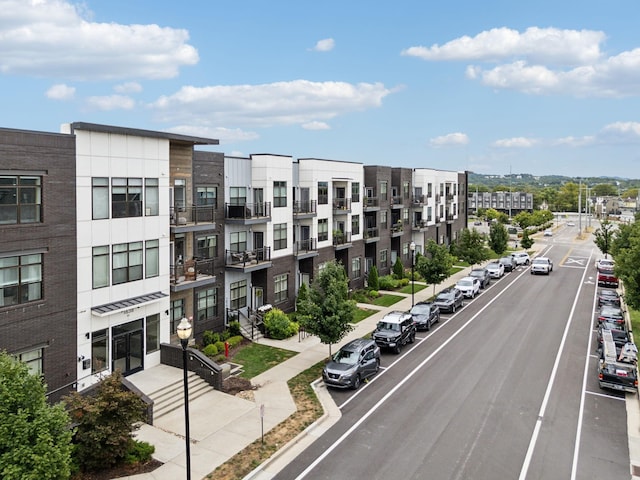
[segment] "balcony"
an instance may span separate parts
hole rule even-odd
[[[420,231],[423,232],[427,230],[428,226],[428,222],[425,220],[417,220],[412,226],[412,230],[416,231]]]
[[[392,225],[391,230],[391,237],[398,237],[402,235],[404,230],[403,225],[401,222],[397,222]]]
[[[376,211],[380,210],[379,201],[378,197],[365,197],[365,199],[363,208],[365,212],[372,211]]]
[[[452,223],[454,222],[455,218],[455,216],[453,214],[447,213],[445,218],[446,218],[447,223],[451,224]]]
[[[412,206],[415,207],[420,207],[424,206],[426,200],[425,195],[414,195],[412,199]]]
[[[178,206],[170,207],[170,226],[172,233],[180,233],[194,231],[210,230],[215,228],[216,212],[216,205],[191,205],[189,206]]]
[[[454,195],[449,193],[447,193],[446,196],[446,200],[449,201],[453,201],[454,199]]]
[[[298,219],[305,218],[311,218],[317,216],[317,203],[314,199],[310,201],[295,201],[293,205],[293,212],[294,218]]]
[[[258,248],[258,249],[242,251],[239,252],[230,250],[225,250],[225,268],[229,270],[241,271],[247,273],[268,268],[272,266],[270,255],[271,248],[269,247]]]
[[[294,254],[298,259],[302,259],[316,256],[319,254],[317,244],[317,240],[314,238],[310,238],[305,240],[295,242],[293,246]]]
[[[345,215],[351,212],[351,199],[347,198],[335,198],[333,204],[333,211],[334,215]]]
[[[380,236],[379,229],[376,227],[369,227],[364,230],[364,242],[367,243],[372,243],[376,242],[380,240]]]
[[[228,224],[241,224],[245,225],[263,223],[271,221],[271,202],[258,202],[256,203],[249,203],[242,205],[234,205],[227,203],[225,205],[225,218]]]
[[[403,200],[402,196],[393,196],[391,199],[391,207],[394,209],[398,209],[403,207]]]
[[[214,259],[197,259],[193,258],[181,264],[170,265],[170,291],[177,292],[200,287],[216,283],[216,277],[214,274]]]
[[[349,248],[352,246],[351,241],[351,232],[343,232],[338,230],[333,232],[333,244],[336,250],[344,249],[345,248]]]

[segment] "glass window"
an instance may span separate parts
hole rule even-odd
[[[109,246],[99,246],[93,247],[92,254],[92,265],[93,287],[94,289],[104,287],[109,285]]]
[[[359,215],[353,215],[352,218],[352,228],[351,230],[353,235],[358,235],[360,232],[360,226]]]
[[[409,210],[408,208],[404,208],[402,212],[403,218],[404,223],[408,223],[409,221]]]
[[[92,351],[91,374],[107,370],[108,366],[107,355],[108,355],[107,344],[107,330],[105,329],[92,332]]]
[[[388,187],[388,183],[386,181],[382,181],[381,183],[380,181],[380,198],[384,200],[387,200],[388,196],[388,190],[387,192]]]
[[[242,252],[246,251],[247,247],[247,231],[243,231],[239,232],[230,232],[230,250],[233,252]]]
[[[197,187],[196,196],[197,206],[212,206],[217,208],[217,187],[213,186],[201,186]]]
[[[31,254],[27,255],[0,258],[0,307],[8,306],[30,302],[42,299],[42,254]]]
[[[175,179],[174,182],[173,194],[174,196],[174,203],[173,207],[179,212],[185,211],[186,203],[186,181],[183,179]]]
[[[274,207],[287,207],[287,182],[281,181],[273,181],[273,188],[274,190],[273,195],[274,203]]]
[[[21,354],[16,355],[16,359],[21,362],[26,364],[28,366],[30,374],[34,375],[39,376],[43,374],[43,364],[44,348],[39,348],[30,351],[19,353]]]
[[[318,241],[327,241],[328,239],[328,219],[319,219],[318,222]]]
[[[242,281],[231,283],[230,288],[230,307],[233,311],[247,306],[247,281],[242,279]]]
[[[170,317],[170,334],[177,334],[177,326],[185,315],[184,299],[171,300]]]
[[[114,285],[142,279],[143,260],[142,245],[143,242],[134,242],[130,243],[120,244],[113,245],[112,262],[112,282]]]
[[[380,267],[383,268],[387,268],[388,266],[388,250],[386,249],[380,251]]]
[[[159,275],[159,240],[150,240],[146,241],[145,248],[145,260],[146,278],[155,277]]]
[[[352,187],[351,198],[352,202],[360,202],[360,183],[358,182],[354,182],[352,183]]]
[[[105,219],[109,218],[109,179],[104,177],[96,177],[92,179],[92,219]]]
[[[380,223],[382,228],[387,228],[387,211],[385,210],[381,210],[380,213]]]
[[[145,216],[155,216],[159,215],[159,184],[157,178],[146,178],[145,181]]]
[[[0,224],[37,223],[41,223],[41,187],[42,179],[38,176],[12,176],[0,175]]]
[[[197,256],[201,258],[207,258],[205,259],[215,258],[218,256],[217,247],[217,235],[199,236],[196,241],[197,245]]]
[[[237,206],[242,206],[246,205],[246,187],[230,187],[230,205]]]
[[[328,182],[318,182],[318,204],[328,204]]]
[[[135,217],[142,216],[142,178],[113,178],[111,195],[112,205],[112,218],[118,218]]]
[[[274,250],[279,250],[287,248],[287,226],[286,222],[281,224],[274,224]]]
[[[407,180],[406,182],[403,182],[403,195],[405,199],[408,199],[410,196],[410,184]]]
[[[282,274],[274,277],[274,300],[276,303],[285,301],[288,297],[288,274]]]
[[[197,320],[202,321],[214,318],[217,314],[217,292],[215,288],[208,288],[210,289],[201,290],[196,293],[197,299]]]
[[[146,318],[146,354],[157,351],[160,349],[160,327],[159,314],[154,314]]]
[[[352,259],[352,277],[350,278],[356,279],[360,277],[361,275],[361,261],[360,257],[357,257]]]

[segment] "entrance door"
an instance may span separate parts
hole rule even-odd
[[[264,305],[264,291],[262,287],[253,287],[253,299],[254,309],[257,309]]]
[[[132,322],[112,328],[112,371],[120,370],[124,376],[132,374],[142,370],[144,366],[143,346],[143,335],[142,320],[137,320]]]

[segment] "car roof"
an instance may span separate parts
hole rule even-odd
[[[549,261],[549,258],[548,257],[544,257],[538,256],[533,259],[533,261],[541,260],[542,261]]]
[[[388,313],[379,321],[382,321],[390,323],[397,323],[404,320],[409,316],[408,312],[397,311],[393,311]]]
[[[362,338],[358,338],[351,341],[346,344],[341,348],[343,349],[356,350],[360,350],[364,348],[373,342],[373,340],[366,339]]]
[[[474,268],[476,269],[472,269],[471,274],[475,273],[473,272],[480,273],[484,273],[486,270],[486,268]]]

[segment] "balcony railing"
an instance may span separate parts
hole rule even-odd
[[[366,239],[379,237],[379,229],[376,227],[369,227],[371,228],[366,228],[364,232],[364,238]]]
[[[394,223],[391,228],[392,233],[396,233],[404,231],[403,230],[403,224],[401,223]]]
[[[365,208],[370,207],[378,207],[379,205],[379,201],[378,197],[366,197],[365,200],[364,206]]]
[[[225,250],[225,265],[230,266],[234,266],[245,267],[258,264],[262,262],[270,262],[271,260],[270,256],[271,248],[269,247],[264,247],[256,249],[243,251]]]
[[[415,205],[419,205],[424,204],[425,200],[425,196],[423,195],[414,195],[412,199],[412,203]]]
[[[201,277],[215,277],[214,272],[214,259],[210,258],[208,259],[194,259],[188,260],[181,264],[170,265],[170,272],[171,284],[176,284],[184,282],[195,281],[203,278]]]
[[[351,199],[349,198],[335,198],[334,201],[334,210],[347,211],[351,209]]]
[[[293,207],[293,214],[317,214],[317,203],[314,199],[309,201],[295,201]]]
[[[170,224],[174,226],[192,224],[215,223],[216,217],[216,205],[191,205],[189,206],[179,206],[170,207]]]
[[[403,204],[403,197],[401,196],[393,196],[392,199],[392,205],[395,206],[402,206]]]
[[[335,246],[349,244],[351,243],[351,232],[344,232],[338,231],[340,232],[334,232],[333,235],[333,245]]]
[[[295,242],[293,248],[294,246],[294,255],[299,255],[307,253],[312,253],[318,251],[317,244],[317,240],[314,238],[310,238],[305,240]]]
[[[259,202],[255,203],[247,203],[243,205],[234,205],[227,203],[225,205],[225,218],[230,219],[242,219],[247,220],[252,219],[267,218],[271,216],[271,202]]]

